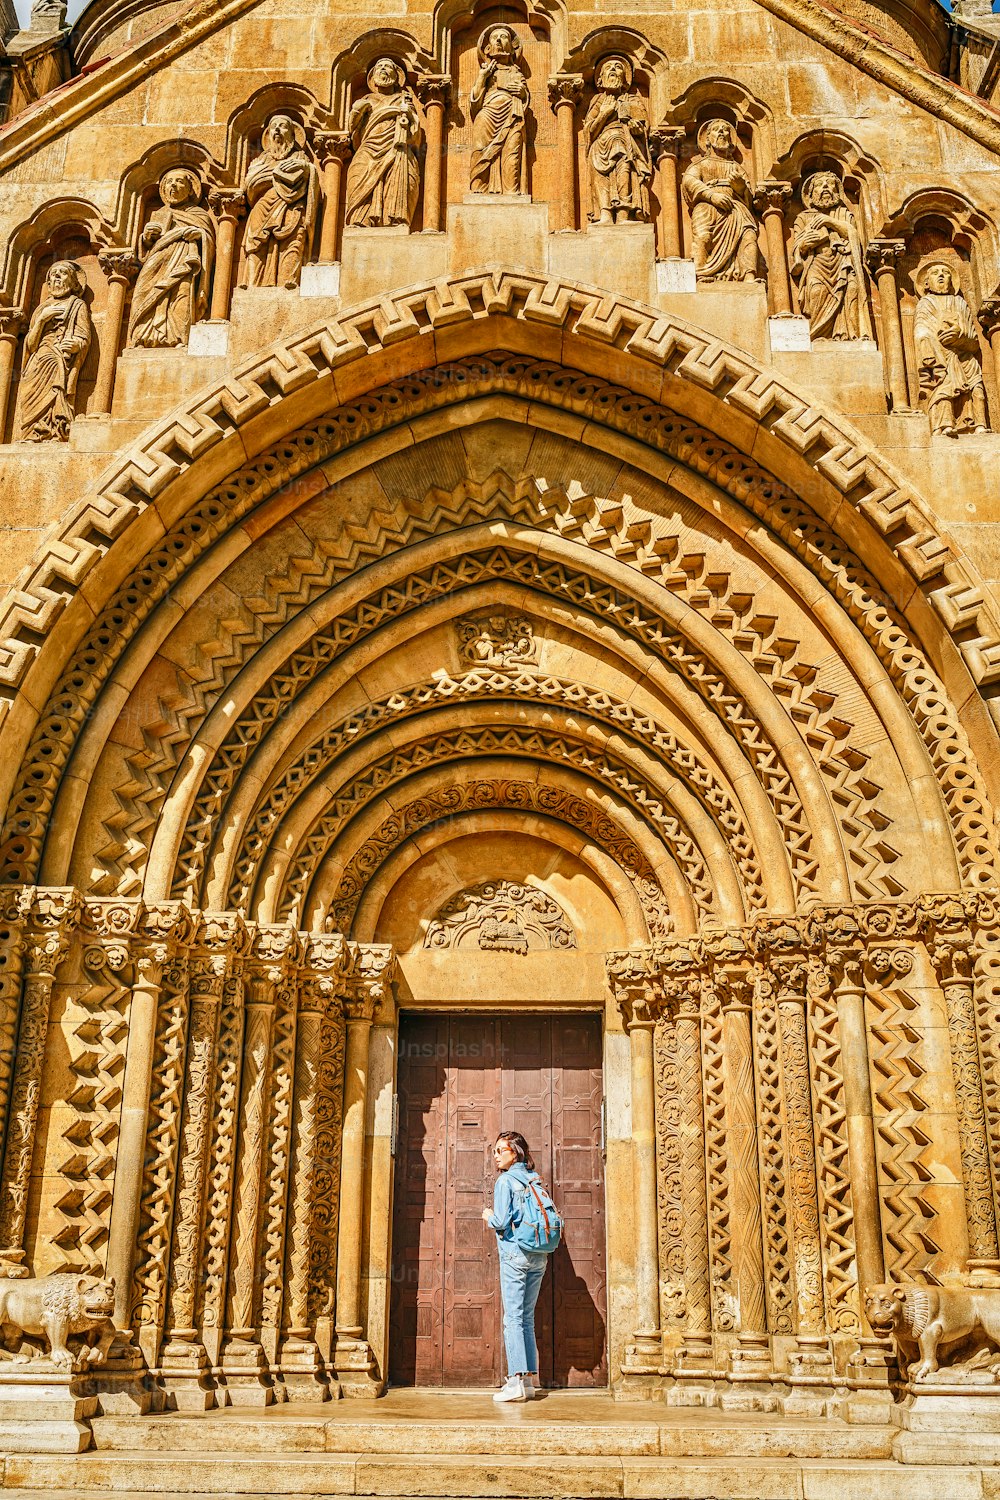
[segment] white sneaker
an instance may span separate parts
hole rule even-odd
[[[526,1386],[525,1380],[519,1376],[509,1377],[501,1390],[495,1393],[492,1399],[496,1402],[523,1402],[533,1397],[533,1390],[530,1385]]]

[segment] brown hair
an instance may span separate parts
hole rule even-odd
[[[497,1137],[497,1141],[507,1141],[516,1154],[517,1160],[525,1165],[529,1170],[534,1171],[535,1166],[530,1149],[523,1135],[515,1131],[501,1131]]]

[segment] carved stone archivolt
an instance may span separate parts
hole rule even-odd
[[[435,950],[453,951],[471,947],[484,951],[526,953],[530,951],[567,950],[577,947],[576,935],[564,911],[551,896],[536,887],[507,881],[485,883],[452,896],[427,925],[423,947]]]

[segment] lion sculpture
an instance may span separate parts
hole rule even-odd
[[[79,1363],[98,1364],[105,1362],[116,1331],[113,1321],[115,1280],[80,1274],[53,1274],[37,1278],[0,1278],[0,1334],[9,1358],[20,1359],[31,1357],[31,1345],[25,1346],[25,1340],[40,1338],[47,1341],[49,1358],[58,1368],[71,1369]],[[76,1352],[69,1347],[69,1338],[79,1341]]]
[[[865,1298],[866,1315],[873,1330],[894,1335],[902,1368],[909,1367],[910,1380],[923,1382],[939,1370],[941,1353],[974,1361],[952,1371],[957,1379],[973,1368],[983,1369],[983,1360],[1000,1360],[1000,1288],[885,1284],[868,1289]],[[912,1366],[918,1351],[921,1360]]]

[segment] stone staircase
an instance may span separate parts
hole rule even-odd
[[[709,1410],[670,1410],[659,1404],[617,1404],[604,1395],[555,1394],[526,1406],[499,1409],[483,1394],[397,1392],[377,1403],[345,1402],[307,1407],[273,1407],[253,1414],[245,1410],[94,1420],[94,1447],[83,1455],[7,1455],[3,1461],[3,1495],[66,1500],[228,1497],[378,1496],[380,1500],[414,1500],[418,1497],[502,1497],[511,1500],[600,1500],[653,1497],[657,1500],[1000,1500],[1000,1438],[993,1453],[978,1445],[972,1462],[952,1450],[949,1463],[901,1462],[899,1430],[888,1426],[852,1426],[836,1420],[812,1422]]]

